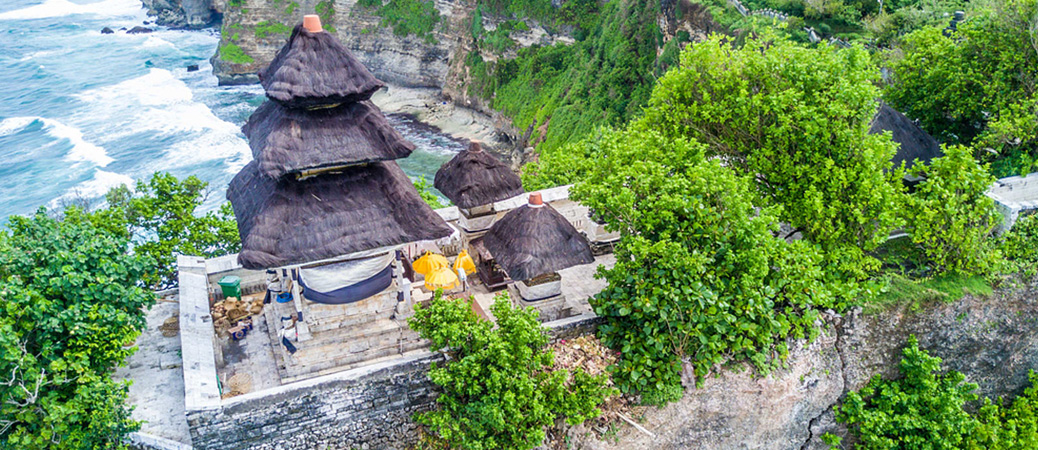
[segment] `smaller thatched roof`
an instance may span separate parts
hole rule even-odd
[[[463,208],[472,208],[513,197],[523,192],[522,183],[519,177],[506,165],[493,156],[483,151],[478,142],[471,142],[469,148],[457,154],[435,173],[434,186],[457,206]]]
[[[895,166],[899,166],[903,161],[909,169],[918,160],[928,164],[934,158],[941,157],[943,153],[937,141],[906,116],[882,102],[880,107],[871,122],[869,133],[873,134],[888,131],[892,132],[892,140],[899,144],[899,149],[892,160]]]
[[[269,101],[259,107],[242,129],[248,140],[260,172],[269,177],[278,178],[286,174],[306,170],[404,158],[411,154],[415,146],[403,138],[387,121],[378,108],[368,101],[348,104],[332,108],[313,110],[287,108],[277,102]]]
[[[512,210],[494,224],[483,238],[483,244],[506,273],[514,280],[526,280],[577,265],[590,263],[594,261],[589,244],[565,218],[548,204],[540,204],[540,194],[532,194],[531,203]]]
[[[352,253],[423,240],[430,240],[449,236],[453,230],[419,196],[412,183],[395,162],[380,162],[345,168],[340,172],[330,173],[300,181],[290,177],[275,180],[261,174],[254,160],[248,164],[231,182],[227,195],[233,206],[242,243],[239,261],[245,268],[256,270],[319,261]]]
[[[330,33],[324,31],[314,32],[309,31],[297,24],[285,46],[280,50],[267,68],[258,74],[268,97],[291,107],[309,107],[361,101],[368,99],[385,84],[375,78],[361,62]]]

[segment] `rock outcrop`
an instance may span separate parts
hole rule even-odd
[[[156,17],[156,24],[180,28],[204,28],[214,25],[220,18],[216,2],[222,0],[142,0],[144,7],[148,9],[148,15]]]
[[[623,429],[615,438],[599,439],[584,426],[569,430],[572,448],[591,449],[759,449],[820,450],[829,448],[819,438],[827,432],[846,437],[844,443],[852,441],[844,427],[835,422],[833,409],[847,392],[859,389],[876,373],[889,377],[897,374],[901,353],[909,335],[916,335],[922,348],[943,359],[943,369],[961,371],[969,381],[979,384],[978,394],[988,397],[1019,395],[1028,385],[1028,371],[1038,368],[1038,291],[1035,285],[1002,288],[991,298],[967,297],[956,302],[930,304],[915,312],[907,307],[897,307],[869,316],[857,310],[842,316],[830,314],[825,317],[827,330],[811,343],[802,342],[792,347],[786,368],[765,377],[755,376],[749,371],[726,371],[706,380],[699,388],[688,390],[683,400],[659,409],[648,409],[642,425],[657,436],[651,437],[632,429]]]

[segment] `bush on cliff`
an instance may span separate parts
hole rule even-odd
[[[1008,264],[1007,271],[1021,272],[1028,277],[1038,276],[1038,215],[1033,214],[1018,219],[1011,230],[1002,237],[999,243],[999,247]]]
[[[774,208],[754,209],[749,182],[717,160],[705,157],[706,146],[680,138],[666,138],[657,132],[637,130],[618,131],[604,130],[596,145],[599,156],[583,181],[573,187],[573,198],[584,204],[622,236],[616,247],[616,266],[599,272],[610,284],[590,301],[605,323],[598,328],[604,343],[620,353],[620,360],[614,368],[614,379],[625,392],[640,392],[647,403],[663,403],[681,398],[682,363],[691,364],[696,379],[704,376],[713,368],[731,361],[747,360],[762,373],[780,365],[786,354],[786,337],[811,338],[818,333],[815,323],[821,310],[841,307],[840,301],[822,281],[821,254],[805,241],[789,243],[771,234],[779,227]]]
[[[963,408],[977,400],[976,384],[964,382],[965,378],[960,372],[940,373],[941,359],[930,355],[919,347],[916,338],[912,336],[903,352],[904,356],[900,363],[900,379],[884,380],[878,375],[874,376],[867,385],[857,392],[850,392],[837,410],[837,422],[846,423],[861,442],[854,448],[866,450],[883,450],[1026,449],[1038,448],[1038,376],[1031,374],[1031,386],[1008,407],[1001,399],[994,403],[985,398],[974,415]],[[822,439],[840,449],[840,438],[827,433]]]
[[[911,194],[907,203],[908,221],[906,229],[914,243],[922,249],[931,267],[938,273],[949,272],[967,275],[989,273],[1001,257],[989,237],[994,227],[1002,217],[995,210],[993,200],[985,194],[994,181],[986,166],[977,163],[968,148],[961,146],[947,146],[943,157],[934,159],[929,165],[918,164],[912,169],[913,175],[926,177]]]
[[[547,347],[550,338],[538,321],[535,309],[515,309],[506,295],[499,295],[491,307],[496,323],[482,319],[474,313],[468,300],[444,298],[438,291],[428,306],[415,305],[415,316],[408,320],[409,326],[430,342],[432,351],[442,351],[449,355],[449,362],[443,366],[433,365],[428,375],[443,391],[437,401],[438,409],[416,415],[416,421],[432,432],[428,447],[479,450],[502,449],[531,449],[541,444],[545,436],[545,427],[555,424],[557,418],[565,418],[570,425],[598,416],[598,407],[614,390],[607,387],[605,376],[590,376],[579,369],[573,373],[553,368],[554,355]]]
[[[885,134],[869,134],[869,125],[877,107],[879,70],[863,48],[840,49],[833,46],[806,47],[777,37],[762,36],[738,46],[718,35],[682,51],[680,65],[659,79],[639,126],[660,131],[667,136],[680,136],[706,144],[706,155],[720,157],[740,174],[753,180],[755,203],[780,206],[777,217],[801,232],[806,239],[821,246],[831,264],[830,271],[843,273],[846,278],[862,279],[879,266],[867,253],[884,241],[903,221],[900,212],[903,199],[902,172],[891,168],[897,145]]]
[[[143,309],[154,302],[154,295],[140,286],[140,280],[154,270],[154,261],[146,255],[130,255],[128,238],[94,226],[89,215],[78,208],[67,209],[62,220],[49,217],[42,207],[34,216],[10,218],[10,231],[0,232],[0,447],[16,449],[57,449],[122,448],[123,435],[139,428],[139,423],[130,419],[130,410],[125,404],[128,383],[112,381],[111,371],[133,352],[132,343],[145,325]]]

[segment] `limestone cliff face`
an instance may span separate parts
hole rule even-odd
[[[581,426],[569,431],[573,448],[590,449],[717,449],[820,450],[829,448],[819,438],[826,432],[846,436],[846,428],[835,423],[833,409],[847,392],[859,389],[875,374],[894,376],[908,335],[916,335],[922,348],[943,359],[943,369],[961,371],[969,381],[979,384],[979,395],[990,397],[1019,395],[1028,385],[1028,371],[1038,367],[1038,291],[1034,285],[1002,289],[991,299],[965,298],[957,302],[933,304],[914,312],[900,306],[871,316],[856,311],[843,316],[830,314],[825,317],[828,330],[812,343],[802,343],[791,348],[789,367],[765,377],[756,377],[747,372],[725,371],[715,378],[708,378],[699,388],[688,390],[683,400],[660,409],[648,409],[643,425],[657,436],[651,437],[631,429],[622,430],[617,439],[597,440]],[[853,442],[845,436],[844,443]]]
[[[214,25],[220,18],[216,3],[220,0],[142,0],[143,6],[148,9],[148,15],[156,16],[156,22],[161,25],[185,28],[202,28]]]
[[[459,23],[472,8],[463,0],[438,0],[435,5],[444,17],[429,40],[412,36],[396,36],[391,29],[379,26],[379,18],[356,6],[356,0],[239,0],[228,5],[224,11],[220,48],[213,58],[214,71],[221,84],[245,84],[258,82],[256,73],[267,65],[287,40],[292,26],[301,21],[302,14],[320,14],[327,31],[334,33],[377,77],[390,84],[407,87],[441,88],[445,79],[450,59],[457,45],[457,27],[465,27]]]

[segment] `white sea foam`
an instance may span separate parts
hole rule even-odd
[[[175,48],[174,44],[161,38],[154,36],[148,36],[147,39],[140,45],[144,48],[167,47],[171,48]]]
[[[67,0],[48,0],[41,4],[0,14],[0,20],[26,20],[59,17],[81,14],[103,15],[111,17],[133,15],[138,14],[143,7],[140,0],[104,0],[99,2],[86,4],[77,4]]]
[[[38,121],[42,126],[42,131],[59,140],[63,139],[69,141],[72,147],[66,156],[67,160],[75,162],[90,162],[99,166],[106,166],[114,160],[107,154],[104,148],[84,140],[83,132],[76,128],[55,120],[41,117],[14,117],[0,121],[0,136],[6,136],[22,130]]]
[[[58,207],[66,203],[79,199],[96,199],[102,197],[112,188],[124,184],[132,188],[134,184],[134,180],[130,177],[125,175],[96,169],[92,178],[79,184],[58,197],[49,202],[48,207],[53,208]]]
[[[234,161],[248,160],[251,153],[237,126],[215,116],[208,106],[194,99],[193,93],[187,85],[166,69],[151,69],[148,74],[113,85],[85,92],[75,97],[91,105],[81,119],[94,123],[97,131],[108,140],[144,135],[175,138],[163,157],[151,158],[156,167],[148,167],[154,170],[167,170],[211,160],[223,159]]]

